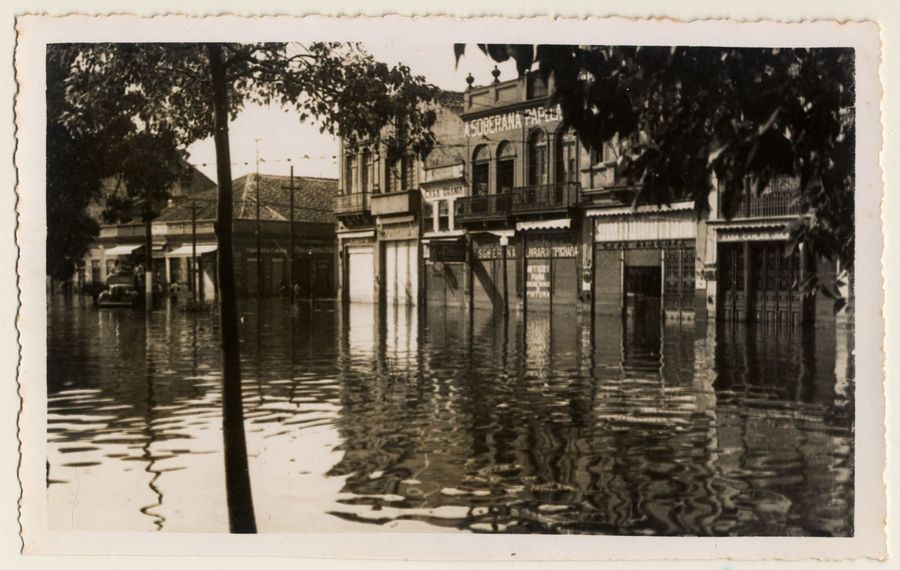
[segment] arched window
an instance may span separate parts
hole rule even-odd
[[[496,186],[498,193],[509,192],[515,183],[516,150],[514,144],[507,141],[502,141],[498,147],[497,153]]]
[[[533,185],[548,184],[548,164],[547,139],[543,130],[537,128],[530,136],[528,140],[528,174],[527,185]]]
[[[577,138],[575,134],[571,129],[561,133],[557,136],[556,153],[556,182],[578,182],[577,157]]]
[[[490,153],[487,145],[479,145],[475,150],[473,154],[473,172],[472,176],[473,180],[472,195],[486,195],[489,191],[490,165]]]

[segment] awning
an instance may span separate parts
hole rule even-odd
[[[553,229],[567,229],[571,227],[571,218],[564,218],[562,219],[541,220],[522,222],[518,222],[516,228],[519,231]]]
[[[114,256],[124,256],[131,255],[134,251],[142,246],[142,244],[130,244],[126,245],[118,245],[111,248],[105,249],[105,254],[107,257]]]
[[[638,215],[643,214],[655,214],[693,210],[694,206],[693,202],[678,202],[668,206],[642,205],[636,208],[630,207],[617,207],[598,209],[589,209],[585,211],[585,216],[589,217],[608,216]]]
[[[189,257],[193,255],[193,249],[191,244],[183,245],[166,254],[166,257]],[[199,256],[208,253],[213,252],[217,250],[217,244],[198,244],[196,247],[196,254]]]

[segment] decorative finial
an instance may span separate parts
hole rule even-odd
[[[465,79],[469,87],[472,87],[474,83],[474,78],[470,72]]]
[[[492,69],[491,73],[494,78],[494,82],[497,83],[499,82],[499,77],[501,73],[497,66],[495,65],[493,71]]]

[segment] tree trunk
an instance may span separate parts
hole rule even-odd
[[[233,256],[232,222],[233,218],[232,190],[228,128],[228,91],[225,66],[220,45],[207,44],[212,79],[215,129],[214,138],[216,151],[218,188],[217,219],[215,225],[218,247],[219,311],[223,358],[223,431],[227,497],[230,529],[232,533],[256,533],[256,526],[252,498],[243,420],[239,342],[239,328]]]

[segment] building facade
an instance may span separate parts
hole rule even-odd
[[[384,303],[400,305],[420,305],[425,299],[424,260],[428,253],[424,249],[429,240],[442,233],[441,227],[449,227],[448,201],[452,196],[440,197],[424,188],[435,188],[448,181],[436,179],[433,173],[426,175],[426,170],[435,172],[459,160],[450,139],[458,138],[461,128],[460,115],[462,94],[446,91],[439,94],[434,109],[437,116],[433,131],[439,143],[426,162],[411,154],[389,160],[384,148],[364,145],[356,150],[342,144],[340,156],[341,186],[339,194],[335,197],[334,210],[338,219],[339,279],[340,298],[349,302]]]
[[[813,273],[828,284],[836,280],[837,268],[826,260],[809,259],[802,251],[788,252],[787,225],[799,215],[797,182],[781,177],[756,196],[747,191],[736,216],[727,220],[718,209],[719,195],[711,195],[709,212],[696,213],[689,188],[673,189],[674,202],[667,206],[634,206],[637,189],[616,173],[620,146],[615,140],[601,149],[587,150],[571,130],[563,128],[560,110],[549,104],[553,84],[545,85],[538,74],[526,73],[522,78],[469,88],[440,106],[435,149],[424,162],[410,158],[388,166],[376,148],[342,152],[342,191],[336,199],[341,272],[341,298],[350,301],[455,307],[502,312],[566,310],[612,317],[651,313],[667,319],[692,320],[755,321],[786,325],[833,320],[833,301],[820,293],[803,296],[796,285]]]
[[[252,174],[234,180],[233,227],[235,278],[239,294],[250,297],[284,295],[295,284],[301,298],[332,299],[336,297],[336,221],[332,208],[338,182],[334,179],[294,177],[293,221],[291,225],[291,200],[290,177]],[[165,290],[197,291],[199,299],[214,300],[218,292],[216,265],[217,243],[214,228],[217,205],[217,191],[214,187],[167,206],[152,224],[154,271],[159,284]],[[85,267],[89,268],[87,283],[104,283],[113,272],[137,269],[144,261],[145,229],[143,223],[102,226],[99,239],[85,257]],[[287,257],[293,243],[293,257]]]

